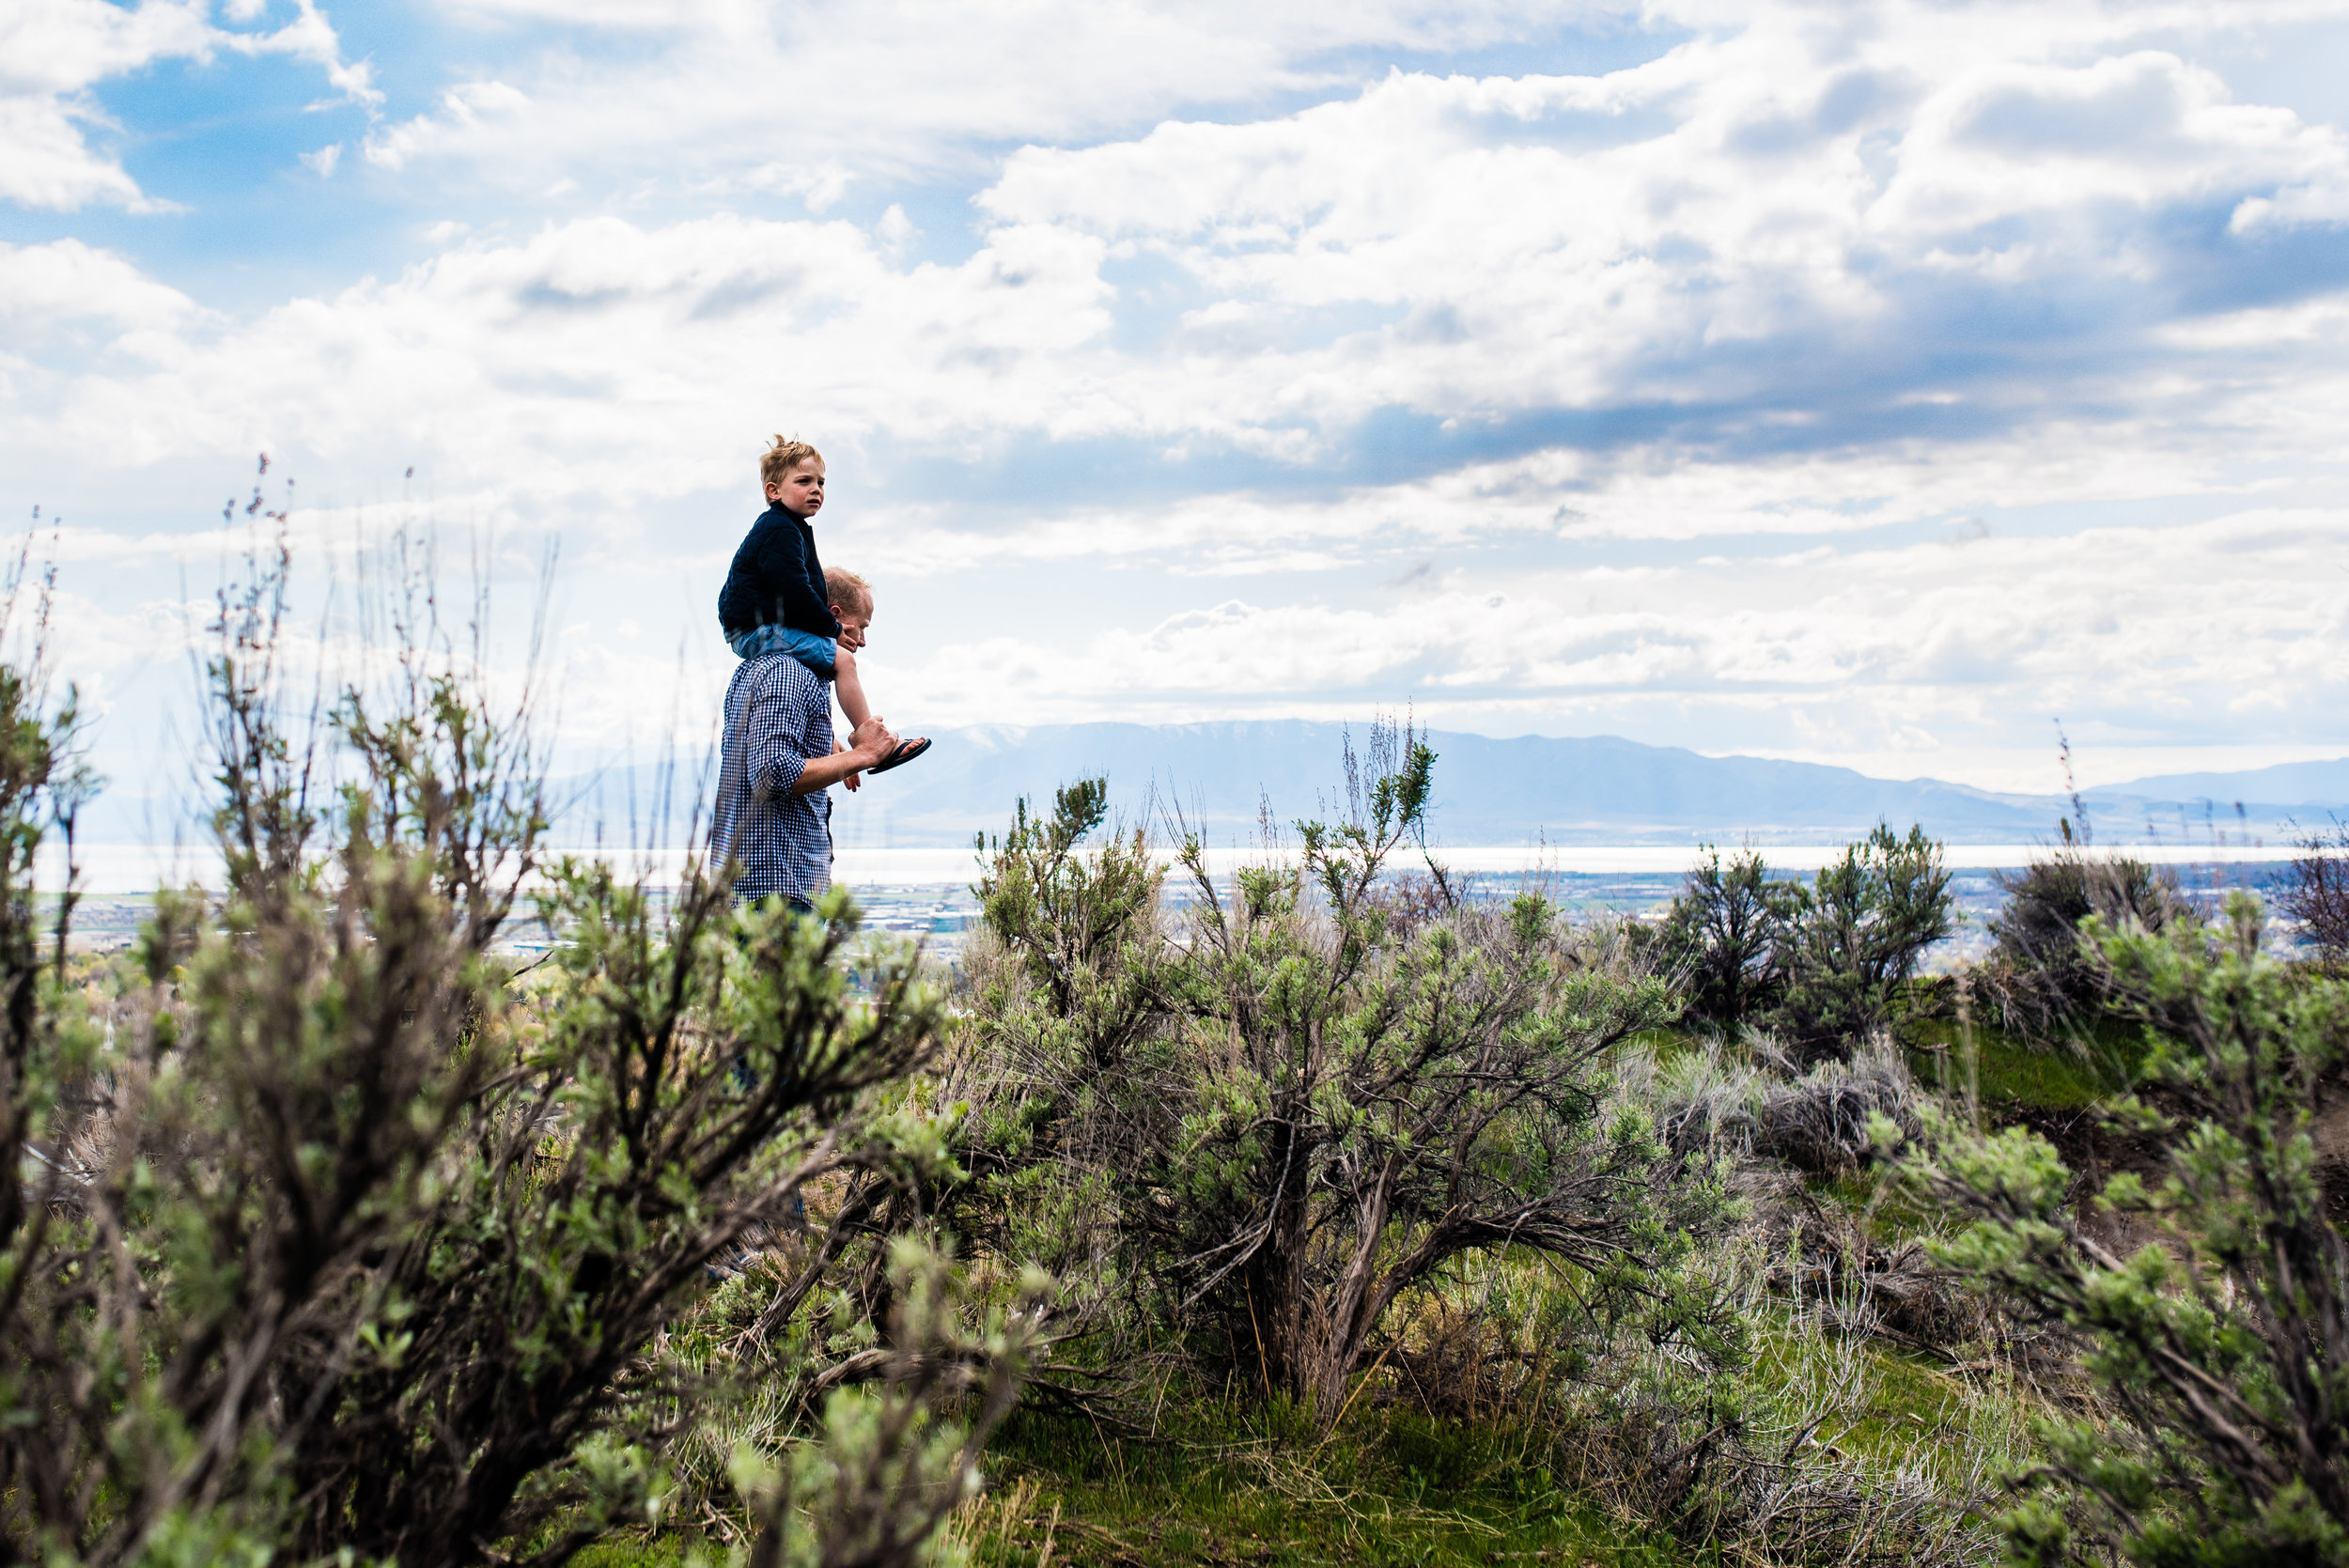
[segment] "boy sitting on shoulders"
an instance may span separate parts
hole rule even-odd
[[[785,653],[822,678],[833,682],[839,705],[854,732],[873,718],[854,660],[870,615],[870,596],[861,578],[841,574],[853,584],[855,634],[848,636],[817,553],[810,520],[824,503],[825,464],[812,444],[778,436],[759,465],[769,508],[754,524],[737,552],[718,601],[722,629],[736,655],[746,660]],[[931,746],[928,737],[904,739],[872,772],[883,772],[914,759]]]

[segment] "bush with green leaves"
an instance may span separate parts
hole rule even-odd
[[[2133,921],[2154,931],[2189,912],[2170,875],[2139,860],[2095,858],[2081,848],[2067,846],[2015,873],[1999,873],[1995,878],[2005,901],[1987,924],[1995,945],[1980,972],[1978,988],[1998,1006],[2002,1022],[2027,1038],[2043,1039],[2077,1027],[2101,1010],[2103,967],[2080,939],[2080,924],[2092,914],[2111,921]]]
[[[1749,846],[1724,862],[1719,848],[1706,847],[1652,939],[1658,958],[1675,973],[1690,1017],[1729,1031],[1750,1024],[1776,1032],[1806,1060],[1848,1056],[1859,1042],[1889,1026],[1901,1011],[1925,950],[1955,929],[1956,911],[1939,846],[1915,826],[1904,839],[1881,824],[1809,883],[1772,877],[1761,853]]]
[[[1417,831],[1436,759],[1409,733],[1380,732],[1338,823],[1301,822],[1294,859],[1272,856],[1221,884],[1194,834],[1177,851],[1192,897],[1179,916],[1166,909],[1143,838],[1129,831],[1084,848],[1105,815],[1097,784],[1063,790],[1050,818],[1019,815],[981,884],[986,933],[970,957],[972,1015],[950,1080],[973,1105],[958,1154],[973,1179],[938,1201],[957,1230],[1018,1257],[1042,1256],[1139,1342],[1187,1343],[1219,1384],[1226,1377],[1293,1405],[1322,1428],[1336,1421],[1390,1308],[1470,1253],[1517,1248],[1574,1265],[1600,1290],[1647,1290],[1722,1212],[1719,1183],[1672,1155],[1639,1108],[1608,1100],[1607,1063],[1617,1046],[1677,1015],[1670,986],[1634,962],[1626,944],[1578,930],[1538,894],[1455,907],[1404,937],[1392,928],[1376,888],[1388,858]]]
[[[410,658],[385,698],[346,697],[318,745],[294,733],[276,671],[284,557],[241,598],[224,600],[209,720],[217,764],[226,898],[167,897],[137,950],[137,993],[102,1019],[60,986],[65,932],[40,946],[28,862],[59,801],[69,718],[43,719],[33,681],[0,673],[0,1163],[11,1175],[0,1191],[0,1560],[93,1564],[346,1560],[559,1562],[614,1523],[656,1516],[665,1489],[653,1411],[692,1411],[701,1392],[646,1355],[657,1335],[710,1288],[710,1265],[831,1172],[941,1170],[948,1123],[874,1097],[930,1051],[938,1006],[903,956],[881,963],[867,999],[854,994],[838,960],[853,912],[835,898],[817,920],[735,906],[723,876],[693,872],[666,909],[598,865],[538,863],[545,817],[521,716],[494,723],[447,660]],[[934,1523],[935,1470],[867,1446],[879,1471],[846,1455],[866,1507]],[[561,935],[549,985],[523,985],[494,943],[534,872],[543,918]],[[883,1533],[825,1560],[908,1561],[922,1530]],[[1030,1312],[962,1361],[1012,1364],[1035,1326]],[[326,806],[319,781],[331,763],[349,775]]]
[[[901,1234],[887,1249],[888,1343],[873,1354],[879,1375],[866,1386],[832,1386],[821,1409],[821,1441],[801,1442],[779,1457],[744,1443],[732,1454],[735,1487],[749,1500],[760,1527],[745,1568],[826,1568],[904,1563],[920,1560],[948,1516],[980,1489],[979,1456],[989,1435],[1012,1409],[1038,1344],[1038,1328],[1053,1289],[1040,1270],[1025,1270],[1009,1300],[994,1303],[975,1328],[950,1253],[921,1238]]]
[[[1689,1016],[1732,1031],[1752,1019],[1767,1015],[1783,997],[1785,976],[1780,966],[1802,896],[1799,884],[1771,877],[1762,854],[1748,846],[1724,864],[1719,849],[1707,846],[1701,860],[1687,875],[1659,932],[1661,954],[1679,970]]]
[[[2047,1426],[2045,1463],[2016,1478],[2017,1499],[2000,1522],[2018,1559],[2043,1564],[2126,1558],[2153,1568],[2349,1563],[2349,1249],[2328,1215],[2310,1126],[2318,1090],[2349,1055],[2349,984],[2296,972],[2261,952],[2262,909],[2248,894],[2235,895],[2222,930],[2174,921],[2159,932],[2092,915],[2084,927],[2105,987],[2152,1037],[2147,1096],[2116,1105],[2117,1119],[2163,1141],[2167,1169],[2152,1183],[2125,1171],[2112,1177],[2086,1213],[2075,1177],[2044,1138],[2022,1126],[1984,1135],[1956,1119],[1928,1117],[1925,1145],[1909,1171],[1922,1197],[1973,1216],[1975,1224],[1938,1250],[1944,1264],[1999,1288],[2015,1310],[2081,1335],[2103,1415]],[[2116,1239],[2116,1219],[2143,1240],[2131,1251]]]
[[[1939,844],[1913,826],[1904,839],[1881,822],[1867,838],[1848,846],[1842,859],[1823,868],[1809,886],[1794,884],[1797,894],[1777,960],[1784,993],[1768,1019],[1804,1056],[1847,1056],[1858,1042],[1894,1021],[1927,949],[1954,930],[1957,913]]]
[[[2283,913],[2296,923],[2302,944],[2318,961],[2337,968],[2349,961],[2349,828],[2336,823],[2330,834],[2312,832],[2299,841],[2300,855],[2295,858],[2278,901]]]

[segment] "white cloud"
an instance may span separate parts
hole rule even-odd
[[[741,182],[750,188],[801,196],[809,211],[819,215],[842,198],[854,176],[836,161],[828,160],[812,166],[779,163],[765,164],[745,174]]]
[[[0,12],[0,198],[23,206],[70,210],[98,200],[136,206],[141,193],[117,163],[86,146],[86,129],[104,129],[107,120],[86,91],[93,84],[161,58],[199,54],[208,45],[202,3],[148,3],[131,10],[97,0],[25,0]]]
[[[1891,231],[1963,235],[2024,212],[2074,213],[2110,203],[2139,208],[2233,194],[2248,184],[2275,187],[2338,171],[2349,163],[2349,142],[2332,128],[2304,125],[2290,110],[2232,102],[2222,80],[2165,52],[2140,52],[2085,64],[1987,62],[1928,97],[1902,142],[1898,170],[1875,211],[1878,225]]]
[[[31,346],[46,330],[92,325],[116,334],[107,340],[120,347],[142,334],[176,327],[204,316],[185,294],[152,280],[124,256],[69,239],[44,244],[10,245],[0,241],[0,320],[17,345]]]
[[[2336,585],[2349,512],[2243,510],[2199,525],[2090,529],[2058,538],[1992,538],[1621,568],[1464,572],[1459,585],[1401,594],[1382,608],[1231,598],[1069,646],[1009,631],[947,644],[924,660],[894,661],[883,649],[865,659],[869,690],[918,695],[920,723],[974,711],[1021,722],[1116,717],[1143,722],[1234,714],[1355,714],[1408,699],[1423,722],[1491,732],[1620,730],[1716,751],[1760,749],[1871,761],[1891,771],[1983,779],[1978,758],[2066,716],[2082,746],[2100,756],[2158,745],[2186,722],[2204,742],[2326,744],[2331,714],[2349,693],[2349,617]]]
[[[1652,0],[1640,6],[1595,0],[1304,0],[1271,8],[1224,0],[1103,6],[1078,0],[949,0],[914,6],[900,0],[724,0],[672,5],[650,0],[441,0],[450,18],[511,39],[537,40],[459,81],[437,107],[379,132],[369,153],[391,165],[420,158],[465,163],[483,179],[537,190],[563,172],[632,188],[641,180],[703,190],[754,170],[841,163],[854,174],[893,178],[916,170],[977,169],[1006,143],[1065,147],[1143,129],[1172,114],[1219,116],[1281,97],[1331,93],[1361,58],[1518,46],[1532,59],[1562,30],[1588,38],[1697,34],[1711,76],[1683,76],[1708,137],[1736,161],[1884,112],[1920,85],[1972,84],[1943,105],[1952,133],[1967,129],[1968,104],[1992,115],[2043,93],[2064,135],[2116,130],[2173,89],[2110,64],[2088,85],[2062,78],[2079,60],[2122,59],[2141,40],[2225,37],[2340,13],[2328,0],[2210,5],[2204,0],[2051,0],[1941,6],[1923,0]],[[2191,82],[2177,89],[2207,135],[2256,134],[2264,110],[2204,99]],[[2115,164],[2153,177],[2162,138],[2121,139],[2049,182]],[[531,104],[529,116],[484,113],[483,93]],[[580,30],[614,34],[612,48],[575,48]],[[1741,89],[1728,99],[1711,88],[1737,77]]]
[[[2349,411],[2349,270],[2327,260],[2323,228],[2349,212],[2349,149],[2339,132],[2253,102],[2147,30],[2240,25],[2232,12],[2074,5],[1659,7],[1650,20],[1698,31],[1661,57],[1612,74],[1447,77],[1403,70],[1328,89],[1326,50],[1497,33],[1498,11],[1451,23],[1410,6],[1174,12],[1064,5],[871,7],[659,8],[607,0],[568,22],[631,31],[628,49],[489,57],[427,112],[307,156],[323,177],[345,144],[412,186],[464,170],[504,193],[569,190],[593,215],[540,224],[528,196],[423,227],[425,260],[242,314],[208,310],[117,255],[73,242],[0,249],[0,458],[17,473],[101,474],[129,490],[221,452],[273,451],[306,480],[425,470],[443,512],[565,532],[569,565],[660,646],[708,644],[706,607],[741,520],[678,521],[683,499],[747,495],[750,455],[777,427],[810,434],[867,482],[830,525],[851,556],[931,607],[876,655],[897,710],[924,721],[1354,710],[1416,693],[1424,713],[1483,728],[1630,729],[1649,738],[1950,765],[2062,712],[2111,747],[2317,733],[2345,683],[2325,587],[2341,516],[2251,508],[2338,480],[2335,432]],[[584,613],[567,724],[607,740],[707,698],[712,671],[652,660]],[[894,183],[909,169],[969,168],[979,230],[967,256],[913,243],[947,206]],[[986,609],[1028,574],[1073,605],[1060,643]],[[1230,125],[1161,116],[1276,93],[1329,101]],[[503,3],[460,9],[490,39],[552,10]],[[723,210],[780,194],[811,214],[786,223]],[[71,85],[8,97],[81,114]],[[2204,517],[2221,521],[2109,527],[2113,516]],[[163,532],[108,560],[171,556]]]
[[[776,422],[821,420],[838,440],[885,428],[946,440],[1013,427],[1052,428],[1087,420],[1046,365],[1106,330],[1099,241],[1056,230],[1006,226],[962,266],[892,267],[863,230],[841,223],[772,224],[717,217],[649,232],[612,218],[550,227],[523,244],[460,246],[387,284],[363,284],[332,299],[298,300],[232,330],[117,344],[149,362],[144,373],[108,365],[18,411],[36,425],[17,432],[85,456],[119,449],[117,431],[135,422],[155,431],[141,458],[265,445],[334,461],[396,442],[415,458],[438,454],[464,487],[504,483],[546,496],[593,492],[616,502],[717,483],[741,469],[742,451]]]
[[[560,170],[700,183],[774,163],[780,147],[792,165],[837,162],[863,174],[976,166],[970,145],[1081,138],[1142,126],[1183,105],[1249,103],[1333,81],[1321,60],[1334,51],[1472,48],[1572,23],[1633,26],[1637,8],[1578,0],[1503,4],[1499,0],[1309,0],[1270,8],[1234,1],[1104,6],[1085,0],[1038,0],[1011,7],[977,0],[912,5],[900,0],[823,0],[799,5],[721,3],[673,6],[618,0],[574,6],[548,0],[443,0],[452,14],[483,23],[551,22],[628,34],[630,47],[585,57],[561,45],[457,85],[437,108],[378,132],[368,155],[392,167],[421,158],[463,162],[484,178],[533,189]],[[526,98],[530,115],[487,115],[472,94],[487,89]]]
[[[1221,492],[1145,505],[1085,506],[1029,520],[1012,533],[939,506],[905,507],[873,522],[862,546],[894,575],[953,574],[992,562],[1078,563],[1094,569],[1128,566],[1203,578],[1317,571],[1427,557],[1468,547],[1529,546],[1567,550],[1593,543],[1849,535],[1953,517],[1970,507],[2011,508],[2241,493],[2240,448],[2186,438],[2169,447],[2162,427],[2052,424],[1988,441],[1892,442],[1866,451],[1724,461],[1663,443],[1598,456],[1554,449],[1505,460],[1474,463],[1404,484],[1354,487],[1326,500]],[[2349,383],[2305,390],[2317,408],[2349,415]],[[2200,409],[2224,425],[2225,410]]]
[[[64,97],[11,97],[0,98],[0,198],[20,206],[69,210],[95,202],[111,202],[141,210],[148,209],[134,181],[114,163],[92,154],[84,140],[84,127],[104,123],[102,115],[88,101]]]
[[[2140,493],[2161,474],[2192,488],[2245,445],[2212,411],[2309,384],[2305,359],[2218,371],[2178,328],[2176,278],[2263,264],[2218,232],[2172,256],[2187,218],[2349,173],[2349,144],[2282,111],[2230,103],[2217,80],[2162,53],[2050,59],[2117,25],[2102,11],[1979,8],[1956,30],[1936,11],[1889,3],[1877,29],[1834,33],[1799,9],[1605,77],[1445,78],[1395,72],[1354,97],[1250,125],[1165,124],[1135,141],[1018,151],[976,201],[992,226],[962,264],[907,263],[903,210],[872,228],[713,217],[650,227],[606,217],[552,225],[526,241],[474,239],[393,280],[288,304],[228,334],[155,349],[148,378],[78,378],[50,433],[85,442],[129,401],[192,407],[180,431],[190,446],[278,440],[331,460],[385,438],[447,457],[471,486],[529,460],[556,471],[552,487],[623,496],[708,481],[750,427],[817,414],[835,435],[953,453],[1016,439],[1124,441],[1309,466],[1346,461],[1356,423],[1383,409],[1447,423],[1423,443],[1463,473],[1491,467],[1479,446],[1524,452],[1509,508],[1533,518],[1571,505],[1584,532],[1665,536],[1846,526],[1850,463],[1909,466],[1918,451],[2038,444],[2028,482],[2057,493]],[[1719,503],[1706,462],[1797,465],[1809,452],[1835,471],[1773,513]],[[489,77],[455,87],[435,126],[563,119],[579,106]],[[826,208],[857,178],[846,162],[768,160],[740,171]],[[749,52],[780,45],[770,23],[721,7],[678,30],[678,49],[727,39]],[[422,154],[439,132],[413,121],[370,140],[367,155],[392,166]],[[1514,432],[1511,420],[1608,412],[1610,434]],[[1337,33],[1312,18],[1235,42],[1241,56]],[[708,128],[690,119],[654,146],[694,145]],[[608,132],[568,124],[548,131],[571,148]],[[1361,25],[1393,32],[1408,20],[1377,12]],[[623,122],[636,95],[607,97]]]
[[[144,194],[113,155],[90,145],[90,132],[114,129],[90,92],[97,85],[170,59],[208,60],[223,51],[249,55],[286,55],[319,66],[337,91],[355,102],[380,103],[367,64],[343,61],[333,27],[312,0],[298,0],[295,19],[274,30],[248,31],[213,25],[208,0],[140,0],[131,8],[102,0],[12,0],[0,10],[0,200],[25,207],[70,210],[99,203],[153,211],[170,206]],[[251,22],[262,8],[231,4],[224,11],[230,22]]]
[[[1166,124],[1140,140],[1077,150],[1023,149],[979,201],[999,220],[1076,228],[1171,263],[1212,302],[1184,314],[1169,341],[1192,383],[1154,424],[1215,429],[1236,407],[1325,428],[1392,405],[1465,420],[1563,407],[1769,405],[1782,417],[1816,396],[1863,392],[1868,379],[1927,373],[1960,293],[1982,329],[1965,348],[1981,365],[1943,399],[2009,405],[2082,392],[2046,354],[2034,289],[2172,292],[2171,273],[2258,265],[2254,256],[2176,254],[2197,204],[2230,205],[2349,176],[2349,140],[2282,111],[2226,103],[2222,84],[2168,55],[2144,53],[2073,65],[1983,61],[1983,44],[1945,52],[1932,28],[1885,29],[1827,59],[1797,33],[1757,25],[1608,78],[1449,79],[1394,75],[1356,99],[1252,125]],[[2033,319],[2029,384],[2016,384],[2000,361],[2020,349],[2007,310]],[[1312,332],[1309,322],[1346,310],[1363,314],[1354,331]],[[2105,330],[2092,308],[2058,324],[2066,336]],[[1808,387],[1807,362],[1833,366],[1838,385]],[[2025,47],[2055,41],[2011,13]],[[1968,12],[1968,28],[2003,39],[1998,20]]]
[[[367,160],[378,166],[397,171],[420,153],[428,150],[438,137],[476,132],[488,128],[516,125],[526,121],[533,105],[527,95],[501,80],[462,83],[443,94],[437,116],[421,116],[372,132],[365,144]]]
[[[332,178],[338,164],[343,148],[340,142],[300,155],[300,161],[322,179]]]

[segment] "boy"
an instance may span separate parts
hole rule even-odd
[[[847,637],[831,598],[809,520],[824,502],[825,464],[812,444],[777,436],[759,467],[770,509],[756,520],[739,549],[718,600],[722,629],[737,657],[748,659],[788,653],[818,677],[833,681],[838,702],[853,731],[872,718],[852,652],[862,646],[870,604],[857,578],[856,634]],[[871,772],[882,772],[912,760],[930,747],[926,737],[907,739]]]

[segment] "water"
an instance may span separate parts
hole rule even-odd
[[[1530,886],[1577,914],[1654,915],[1669,904],[1696,854],[1684,846],[1473,846],[1436,850],[1439,860],[1478,896],[1506,896]],[[859,848],[840,852],[833,869],[865,910],[867,928],[922,940],[942,955],[958,949],[978,911],[971,887],[983,869],[972,848]],[[148,916],[157,886],[219,886],[218,857],[177,846],[83,846],[78,854],[83,896],[74,916],[75,946],[109,950],[128,946]],[[1989,945],[1983,924],[2002,901],[1992,877],[1997,870],[2018,868],[2047,852],[2043,846],[1951,846],[1944,852],[1963,921],[1958,933],[1933,952],[1932,966],[1940,969],[1977,955]],[[2279,877],[2294,852],[2268,847],[2225,846],[2199,849],[2152,846],[2100,848],[2172,867],[2186,890],[2213,908],[2228,888],[2263,886]],[[572,848],[570,852],[602,859],[656,887],[675,886],[684,863],[683,854]],[[1805,877],[1844,853],[1839,846],[1766,846],[1761,850],[1774,874]],[[1239,866],[1284,857],[1261,849],[1232,847],[1209,851],[1209,868],[1221,883]],[[543,948],[548,939],[532,922],[520,922],[511,939],[520,952]],[[1169,893],[1178,904],[1190,896],[1183,877],[1169,876]],[[44,860],[42,885],[54,893],[59,867]],[[1420,868],[1416,855],[1397,855],[1392,863],[1402,872]]]

